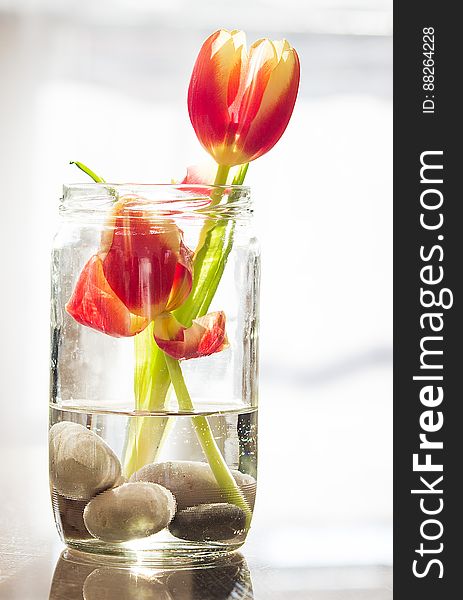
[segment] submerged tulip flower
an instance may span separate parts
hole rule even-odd
[[[225,315],[221,313],[212,313],[198,319],[188,328],[183,327],[170,312],[181,306],[190,294],[192,283],[192,251],[183,243],[183,234],[174,221],[168,219],[156,220],[150,219],[148,211],[143,209],[143,201],[136,197],[124,197],[116,203],[107,229],[103,234],[98,253],[90,258],[81,272],[71,297],[65,309],[78,323],[114,337],[128,337],[138,334],[154,320],[154,336],[160,348],[174,358],[185,359],[206,356],[224,349],[227,345],[225,330]]]
[[[188,95],[188,105],[191,122],[202,145],[219,164],[230,167],[252,161],[269,151],[277,142],[285,130],[292,113],[298,90],[300,71],[297,53],[286,40],[273,41],[262,39],[254,42],[247,51],[245,34],[240,31],[218,30],[204,42],[195,64],[191,78]]]
[[[173,220],[154,220],[149,218],[138,197],[127,197],[116,203],[113,213],[113,223],[109,232],[103,236],[102,247],[99,254],[103,257],[104,273],[109,285],[132,313],[152,319],[162,312],[176,309],[185,301],[191,290],[192,282],[192,252],[184,245],[182,233]]]
[[[154,321],[154,335],[157,345],[166,353],[179,360],[211,355],[228,347],[228,342],[225,330],[226,315],[221,311],[210,313],[193,321],[192,325],[187,328],[181,325],[174,316],[166,312]]]
[[[95,254],[85,265],[80,275],[71,297],[66,306],[66,311],[79,323],[115,337],[125,337],[132,336],[142,331],[148,324],[148,319],[132,314],[110,287],[105,277],[101,258]]]

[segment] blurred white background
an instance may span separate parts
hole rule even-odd
[[[19,441],[38,468],[28,475],[39,487],[46,485],[46,440],[48,371],[49,254],[62,182],[85,180],[67,161],[82,160],[109,180],[155,182],[182,176],[186,166],[206,158],[188,121],[186,92],[191,69],[202,40],[218,27],[245,29],[250,41],[263,36],[288,39],[299,51],[302,67],[300,96],[289,128],[277,147],[250,167],[247,183],[252,185],[263,255],[261,347],[260,485],[255,524],[246,549],[268,565],[390,564],[392,553],[392,141],[392,0],[173,0],[158,2],[146,0],[0,0],[0,60],[1,318],[1,370],[0,449]],[[31,505],[34,514],[49,511],[48,499]],[[282,426],[288,433],[284,448],[277,444]],[[18,456],[8,458],[13,468]]]

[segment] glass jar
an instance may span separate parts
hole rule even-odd
[[[252,231],[252,209],[249,188],[241,186],[78,184],[64,187],[59,226],[52,255],[50,450],[50,484],[56,524],[64,542],[75,550],[133,558],[191,558],[232,551],[242,545],[249,529],[256,492],[257,446],[258,305],[260,262],[258,245]]]

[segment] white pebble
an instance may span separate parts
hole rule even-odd
[[[167,527],[174,516],[176,508],[175,499],[170,491],[157,484],[142,482],[124,484],[119,487],[103,492],[88,503],[84,511],[84,522],[89,532],[95,537],[108,542],[123,542],[146,537],[156,533]]]
[[[120,481],[121,475],[121,465],[119,459],[108,445],[94,432],[79,424],[71,422],[64,421],[55,424],[49,429],[50,476],[52,484],[58,493],[69,498],[79,500],[88,500],[100,492],[110,488]]]

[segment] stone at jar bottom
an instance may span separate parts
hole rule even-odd
[[[119,482],[121,475],[121,464],[116,455],[103,439],[92,431],[77,423],[64,421],[55,424],[49,429],[50,478],[53,486],[61,496],[77,500],[88,500],[98,493],[114,486]]]
[[[195,542],[221,542],[238,541],[246,533],[246,515],[242,509],[226,501],[226,492],[220,489],[209,465],[199,461],[171,461],[147,464],[132,475],[128,483],[122,474],[119,460],[113,451],[98,435],[81,425],[70,422],[59,422],[50,429],[50,455],[53,499],[56,510],[59,514],[64,537],[71,540],[87,540],[95,538],[105,542],[116,544],[149,537],[167,528],[175,538]],[[251,476],[232,469],[232,475],[252,508],[254,504],[256,482]]]
[[[176,503],[174,497],[170,491],[160,485],[146,482],[136,482],[134,483],[127,483],[113,489],[103,492],[90,501],[84,511],[84,521],[87,528],[95,537],[108,542],[123,542],[150,536],[167,527],[176,512]]]
[[[222,541],[231,540],[243,534],[245,530],[246,520],[246,514],[242,509],[234,505],[225,503],[216,503],[212,504],[202,504],[179,511],[169,526],[169,531],[176,537],[192,541]]]

